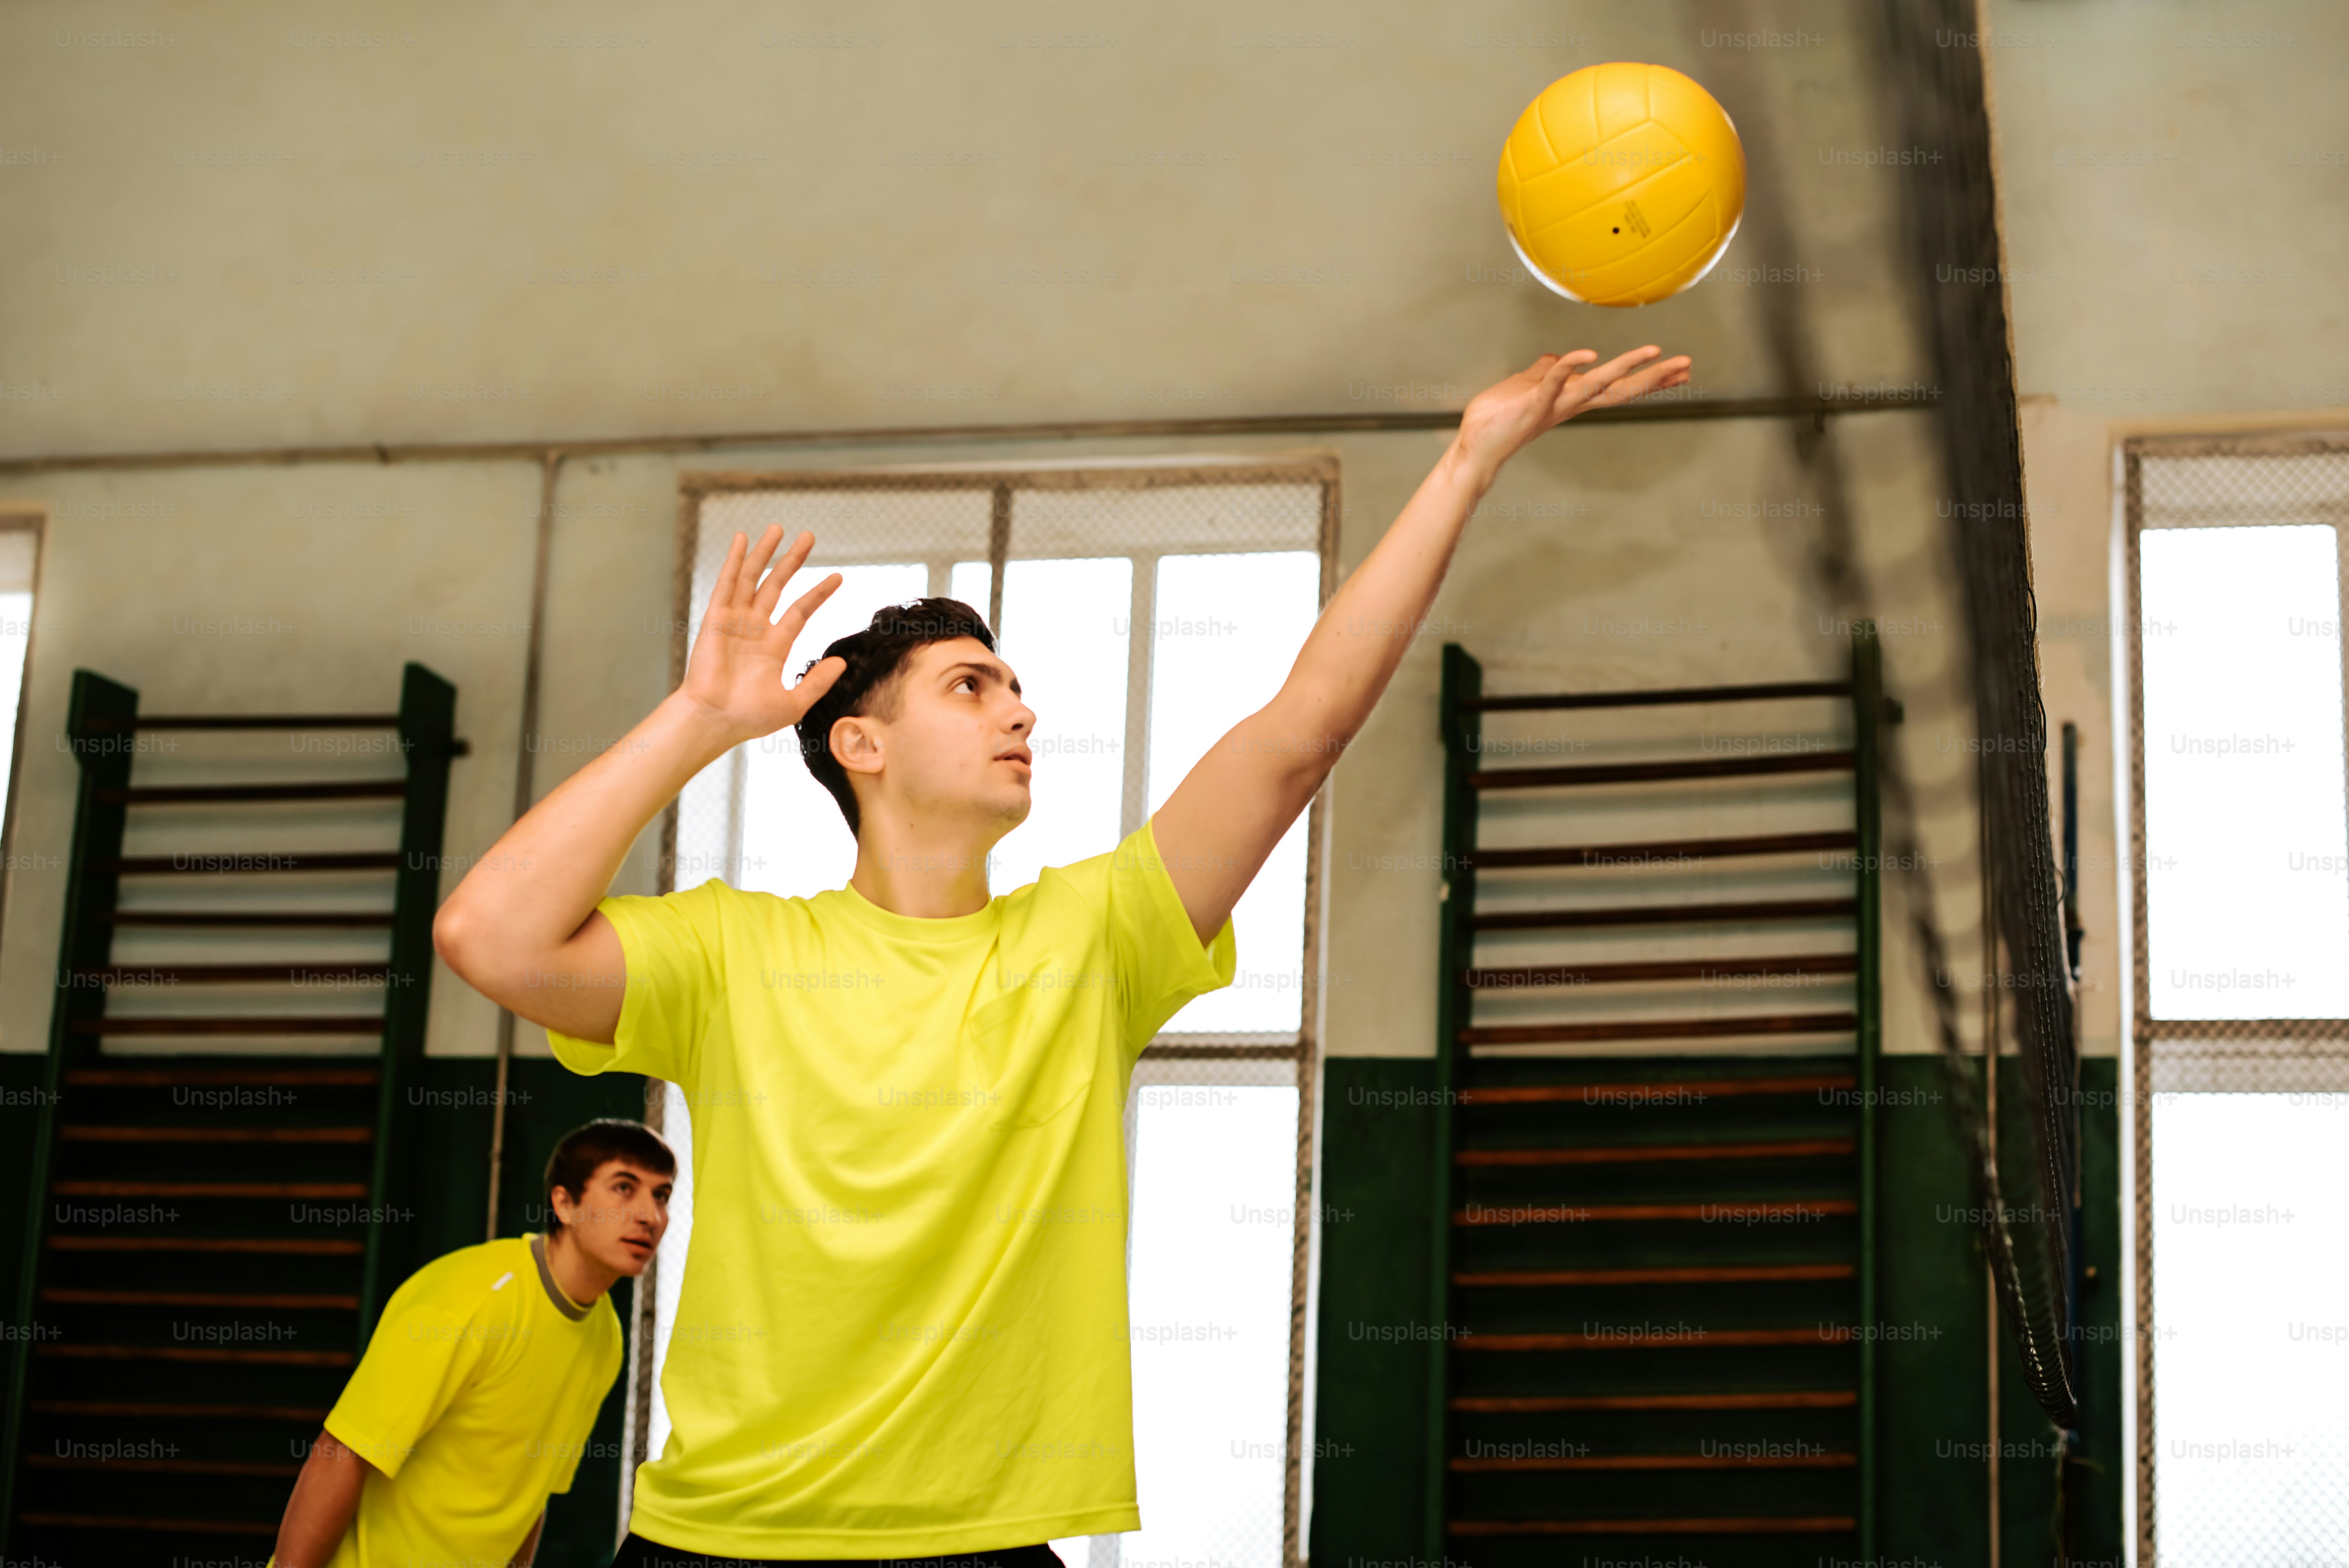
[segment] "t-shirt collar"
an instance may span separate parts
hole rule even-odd
[[[840,908],[856,920],[896,940],[927,943],[956,943],[992,934],[998,923],[997,900],[991,899],[985,907],[966,915],[935,918],[910,916],[885,910],[865,898],[850,883],[832,891]]]
[[[574,1322],[584,1320],[592,1309],[592,1304],[584,1305],[574,1301],[561,1287],[553,1275],[546,1250],[546,1237],[541,1233],[533,1233],[528,1240],[539,1279],[550,1302],[565,1318]]]

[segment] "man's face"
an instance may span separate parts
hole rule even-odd
[[[883,814],[920,822],[955,821],[977,830],[989,844],[1023,822],[1030,809],[1033,758],[1029,745],[1037,717],[1023,702],[1015,673],[975,638],[957,638],[918,648],[867,715],[834,726],[833,746],[844,767],[864,776],[859,812],[868,825]]]
[[[552,1193],[552,1202],[572,1242],[601,1265],[625,1277],[637,1277],[650,1262],[668,1223],[668,1205],[675,1177],[645,1169],[624,1158],[605,1161],[589,1178],[576,1199],[559,1186]]]

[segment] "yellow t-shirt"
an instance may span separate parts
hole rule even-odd
[[[1144,825],[1114,851],[1058,870],[967,916],[926,920],[884,912],[847,887],[804,900],[738,891],[713,880],[688,892],[601,900],[624,950],[627,980],[613,1047],[548,1032],[556,1055],[574,1071],[631,1070],[677,1082],[691,1108],[693,1214],[689,1254],[661,1382],[672,1429],[662,1453],[637,1471],[632,1529],[654,1542],[722,1557],[888,1559],[1009,1547],[1080,1534],[1138,1530],[1127,1328],[1123,1107],[1134,1058],[1186,1000],[1230,983],[1236,960],[1231,925],[1201,944]]]
[[[545,1268],[539,1237],[496,1240],[446,1254],[416,1272],[391,1297],[356,1371],[325,1421],[326,1430],[369,1463],[359,1505],[329,1568],[412,1568],[420,1563],[506,1564],[525,1539],[551,1493],[567,1492],[596,1415],[623,1362],[620,1325],[606,1295],[584,1308],[564,1295]]]

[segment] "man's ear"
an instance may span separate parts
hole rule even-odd
[[[883,743],[878,725],[865,716],[846,716],[835,721],[828,738],[832,757],[848,772],[873,775],[881,771],[883,765]]]
[[[567,1228],[577,1208],[577,1203],[571,1192],[559,1184],[551,1189],[549,1196],[551,1207],[554,1217],[562,1227]]]

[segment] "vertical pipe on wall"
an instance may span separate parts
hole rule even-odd
[[[1998,1169],[1999,1125],[2000,995],[1995,982],[2000,973],[1996,867],[1989,811],[1978,813],[1978,856],[1980,866],[1980,967],[1985,1118],[1988,1160],[1993,1172]],[[1986,1478],[1988,1492],[1988,1568],[2000,1568],[2002,1549],[2002,1408],[2001,1371],[2002,1313],[1995,1274],[1986,1270]],[[1983,800],[1992,788],[1984,763],[1978,757],[1977,772]]]
[[[992,489],[988,550],[990,571],[988,624],[1000,647],[1003,634],[1002,617],[1012,519],[1013,490],[1009,484],[996,486]]]
[[[539,717],[546,605],[555,495],[564,453],[550,448],[541,457],[542,480],[535,531],[533,577],[522,701],[521,734],[517,749],[513,819],[518,821],[534,802],[533,738]],[[501,1008],[498,1020],[484,1238],[493,1240],[497,1237],[509,1080],[516,1020],[512,1011]]]

